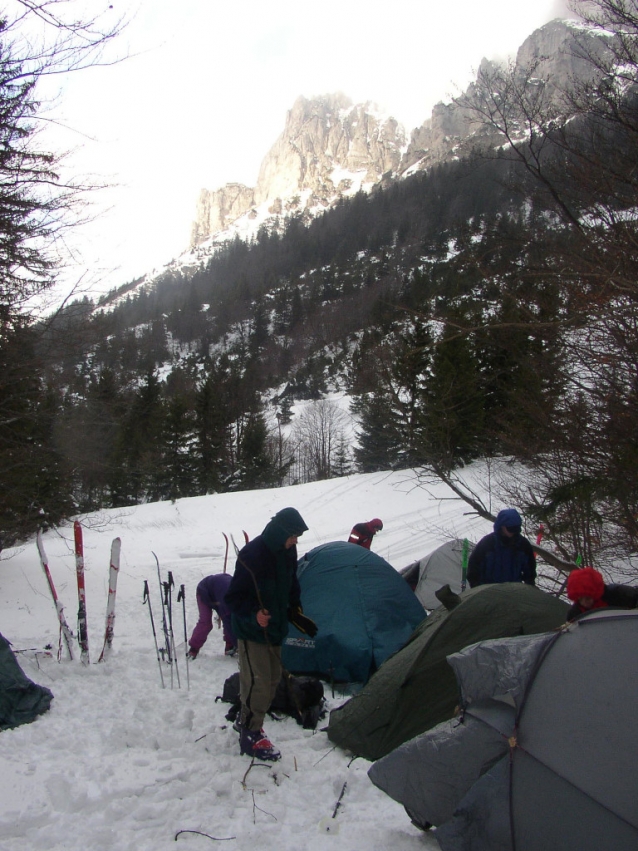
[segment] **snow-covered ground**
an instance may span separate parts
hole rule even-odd
[[[260,766],[239,755],[238,737],[224,717],[229,705],[216,701],[225,680],[237,669],[236,660],[224,656],[221,630],[215,628],[196,661],[185,668],[183,610],[174,603],[174,626],[182,648],[178,656],[181,688],[171,687],[168,665],[163,665],[166,688],[162,688],[148,608],[143,602],[144,581],[148,579],[156,627],[161,612],[155,552],[164,578],[170,569],[177,587],[185,585],[188,635],[196,621],[195,588],[201,577],[224,569],[225,544],[222,531],[242,543],[242,529],[254,538],[277,510],[291,505],[300,511],[310,529],[299,542],[299,555],[321,543],[346,539],[354,523],[380,516],[385,525],[372,547],[398,570],[455,536],[477,539],[491,530],[490,523],[467,515],[467,507],[442,487],[420,490],[409,471],[360,475],[288,488],[208,496],[83,515],[87,611],[92,664],[57,659],[58,621],[34,543],[2,553],[0,564],[1,633],[11,642],[26,676],[54,692],[52,708],[32,723],[0,734],[0,851],[161,851],[180,847],[197,851],[219,845],[244,851],[286,851],[336,849],[345,851],[438,849],[435,838],[414,828],[402,808],[373,786],[367,776],[368,763],[334,748],[319,725],[316,731],[303,730],[291,717],[279,722],[266,719],[266,731],[284,754],[280,763]],[[72,524],[42,536],[51,571],[68,622],[75,632],[77,597]],[[113,650],[106,663],[96,663],[103,643],[111,541],[121,537],[121,568],[119,574]],[[325,687],[329,708],[340,705],[346,697]],[[234,559],[228,554],[228,570],[233,571]]]

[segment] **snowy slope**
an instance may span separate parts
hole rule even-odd
[[[276,511],[291,504],[299,510],[310,528],[300,541],[299,553],[331,540],[345,540],[353,523],[379,516],[385,523],[372,548],[399,570],[454,535],[477,538],[491,530],[489,523],[465,517],[466,505],[450,499],[446,489],[420,490],[408,471],[354,476],[289,488],[210,496],[102,512],[83,517],[88,622],[92,664],[88,667],[44,653],[44,645],[58,646],[58,622],[34,543],[3,552],[0,567],[1,633],[12,642],[26,676],[54,691],[52,709],[31,724],[0,733],[0,851],[155,851],[183,847],[195,851],[214,847],[211,837],[222,840],[229,849],[295,851],[302,845],[309,851],[337,848],[352,851],[398,847],[407,851],[438,847],[434,838],[413,828],[403,809],[372,786],[366,774],[369,763],[350,759],[330,744],[324,731],[305,731],[290,718],[278,723],[267,718],[266,729],[284,755],[276,766],[254,766],[238,752],[237,735],[224,718],[228,705],[214,702],[226,678],[238,668],[234,659],[224,657],[221,630],[215,629],[197,660],[189,665],[190,689],[183,654],[179,655],[181,688],[171,688],[167,665],[163,666],[166,687],[162,689],[147,605],[142,604],[144,579],[149,581],[156,625],[160,614],[157,568],[152,553],[158,554],[164,579],[171,569],[177,586],[186,585],[188,634],[196,620],[195,587],[201,577],[224,569],[224,531],[240,542],[243,530],[255,537]],[[72,526],[42,536],[52,572],[68,621],[74,630],[77,607]],[[106,663],[96,664],[103,638],[110,547],[114,536],[122,540],[113,651]],[[175,631],[181,643],[184,636],[182,609],[175,607]],[[331,708],[346,698],[326,688]]]

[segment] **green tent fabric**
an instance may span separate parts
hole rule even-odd
[[[341,541],[328,543],[314,548],[299,561],[298,572],[304,613],[314,620],[319,628],[314,639],[304,635],[292,626],[282,648],[283,666],[292,673],[319,676],[334,682],[365,683],[387,658],[404,646],[417,626],[426,616],[425,610],[405,581],[391,565],[378,555],[358,545]]]
[[[331,713],[328,728],[328,738],[337,745],[367,759],[374,760],[384,756],[413,737],[452,717],[458,702],[456,677],[446,657],[476,642],[488,639],[547,632],[564,624],[568,608],[567,604],[541,590],[521,583],[482,585],[460,594],[460,602],[452,609],[438,608],[416,629],[408,644],[381,667],[359,694]]]
[[[27,678],[14,656],[8,641],[0,633],[0,730],[10,729],[32,721],[39,715],[47,711],[53,698],[52,692],[47,688],[36,684]]]

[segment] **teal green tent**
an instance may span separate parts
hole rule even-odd
[[[9,729],[32,721],[39,715],[48,710],[53,696],[52,692],[47,688],[34,683],[26,677],[16,659],[7,640],[0,633],[0,730]]]
[[[318,676],[333,682],[365,683],[380,665],[407,642],[415,628],[426,616],[425,610],[405,581],[391,565],[378,555],[358,545],[344,542],[332,542],[313,549],[299,561],[298,572],[304,612],[318,624],[318,634],[312,639],[291,627],[282,649],[283,666],[292,673]]]
[[[520,583],[481,585],[458,595],[448,594],[450,610],[442,606],[432,612],[416,631],[407,645],[381,667],[360,693],[330,714],[328,736],[333,743],[371,760],[380,758],[417,735],[452,717],[459,701],[456,677],[446,657],[478,641],[546,632],[564,624],[568,608],[566,603],[536,588]]]

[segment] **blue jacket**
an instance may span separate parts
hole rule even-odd
[[[503,509],[497,516],[494,526],[494,531],[480,540],[469,557],[467,579],[471,587],[486,584],[509,582],[522,582],[534,586],[536,575],[536,565],[535,554],[529,541],[521,533],[522,520],[516,509]],[[504,537],[501,531],[504,526],[517,529],[513,537]]]

